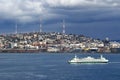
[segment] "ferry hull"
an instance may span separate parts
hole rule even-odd
[[[69,62],[71,61],[67,62],[71,64],[74,63],[82,63],[80,64],[85,63],[108,63],[108,61],[102,62],[94,62],[96,61],[92,62]]]

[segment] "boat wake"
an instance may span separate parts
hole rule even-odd
[[[110,62],[108,63],[116,64],[120,64],[120,62]]]

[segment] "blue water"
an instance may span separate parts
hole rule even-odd
[[[27,54],[29,53],[21,54],[8,54],[4,53],[6,54],[0,54],[0,80],[120,80],[120,54],[104,54],[103,56],[110,60],[110,62],[106,64],[68,64],[67,61],[74,57],[74,54],[46,54],[48,53],[40,54]],[[90,55],[97,58],[98,56],[99,58],[99,54],[76,54],[80,57],[84,57]]]

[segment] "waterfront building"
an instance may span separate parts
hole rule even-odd
[[[25,52],[26,48],[28,50],[27,52],[32,49],[32,52],[36,50],[39,51],[56,52],[78,52],[76,51],[81,52],[81,51],[84,52],[90,52],[94,51],[101,52],[111,52],[111,48],[113,51],[113,48],[120,48],[120,43],[116,42],[111,42],[107,40],[102,41],[102,40],[93,39],[93,38],[86,37],[83,35],[68,34],[64,34],[64,36],[62,33],[52,32],[47,33],[43,32],[42,33],[38,32],[32,32],[28,33],[20,33],[14,34],[0,35],[0,48],[1,50],[6,49],[7,51],[7,49],[11,50],[10,49],[14,50],[17,49],[21,50],[21,52]],[[13,51],[11,52],[15,52],[17,51]],[[8,50],[7,52],[9,52]],[[18,50],[17,52],[19,52]]]

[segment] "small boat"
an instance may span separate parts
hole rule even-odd
[[[108,63],[109,60],[105,58],[101,55],[100,58],[95,58],[90,56],[83,58],[78,58],[76,54],[75,57],[67,62],[72,63]]]

